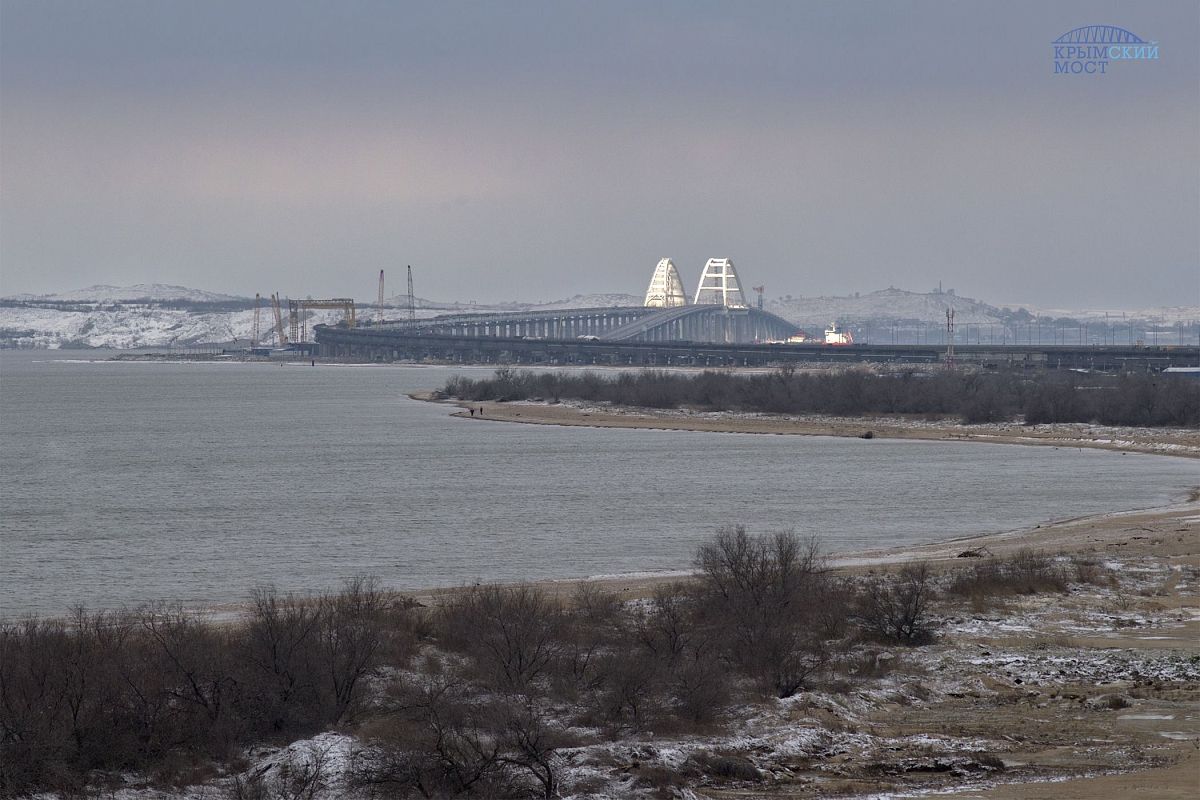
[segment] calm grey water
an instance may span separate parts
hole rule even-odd
[[[1198,481],[1195,461],[1039,447],[532,426],[451,419],[447,407],[408,400],[405,392],[439,386],[451,373],[488,371],[409,367],[280,366],[249,364],[86,363],[87,354],[0,352],[0,614],[60,613],[76,602],[103,608],[163,599],[201,606],[242,600],[250,588],[267,583],[302,592],[335,587],[346,576],[371,573],[396,588],[686,568],[695,544],[722,524],[744,522],[756,530],[793,529],[819,534],[829,550],[904,543],[1016,528],[1051,519],[1166,503]]]

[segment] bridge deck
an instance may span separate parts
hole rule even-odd
[[[945,358],[945,348],[937,345],[856,345],[835,347],[820,345],[730,344],[695,342],[606,341],[602,339],[558,339],[430,334],[418,330],[316,326],[316,337],[321,356],[366,361],[421,360],[458,363],[577,364],[648,366],[770,366],[791,363],[818,362],[852,363],[856,362],[937,363]],[[956,362],[991,368],[1091,369],[1111,371],[1147,370],[1200,365],[1200,346],[1163,346],[957,345],[955,349]]]

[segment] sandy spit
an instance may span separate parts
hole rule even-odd
[[[1062,447],[1074,447],[1200,458],[1200,430],[1110,427],[1079,424],[1063,424],[1028,426],[1012,423],[968,425],[950,421],[934,421],[888,416],[864,417],[799,416],[656,409],[618,406],[590,406],[577,403],[513,402],[467,402],[441,399],[435,392],[417,392],[409,395],[412,399],[445,403],[462,409],[452,415],[475,421],[492,421],[569,426],[673,430],[710,432],[956,441]]]

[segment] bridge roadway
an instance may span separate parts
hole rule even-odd
[[[835,362],[939,363],[945,359],[945,346],[925,345],[855,345],[847,346],[624,341],[597,339],[563,339],[504,336],[469,336],[429,333],[420,328],[319,326],[314,329],[320,356],[363,362],[428,361],[446,363],[647,366],[697,366],[701,367],[770,366],[790,363]],[[1169,366],[1200,366],[1200,346],[1152,346],[972,345],[958,344],[955,349],[956,362],[995,369],[1092,369],[1110,371],[1160,370]]]
[[[674,341],[744,343],[767,340],[784,340],[796,331],[795,325],[771,313],[751,308],[733,308],[712,304],[701,304],[673,308],[617,307],[483,314],[452,314],[406,323],[378,323],[366,326],[373,329],[418,330],[424,334],[473,337],[530,338],[565,340],[588,337],[614,341]]]

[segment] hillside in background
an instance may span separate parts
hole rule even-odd
[[[102,285],[48,295],[19,295],[0,299],[0,347],[67,347],[154,348],[248,341],[253,333],[254,299],[164,284],[141,284],[125,287]],[[1082,325],[1128,330],[1130,338],[1136,337],[1131,325],[1162,330],[1172,343],[1177,333],[1195,341],[1190,331],[1200,319],[1200,308],[1194,306],[1135,310],[1074,310],[998,307],[948,291],[920,293],[892,288],[844,297],[785,297],[768,299],[764,308],[802,327],[817,329],[834,321],[850,328],[860,340],[865,329],[901,325],[934,329],[945,324],[945,309],[954,308],[958,326],[989,326],[996,329],[1026,329],[1037,320],[1065,328]],[[624,293],[593,293],[546,303],[511,302],[472,304],[414,298],[418,317],[467,312],[513,312],[641,305],[642,296]],[[408,306],[407,294],[385,298],[384,318],[402,319]],[[261,331],[264,341],[272,341],[273,315],[264,297],[261,315]],[[309,325],[337,322],[342,317],[338,311],[310,311]],[[358,309],[359,319],[368,320],[377,316],[373,303],[361,303]],[[1102,332],[1091,331],[1088,338],[1108,336]]]
[[[253,300],[248,298],[173,285],[156,284],[139,284],[123,287],[100,284],[66,292],[43,295],[22,294],[3,299],[44,303],[97,303],[102,304],[125,303],[159,303],[174,302],[197,303],[224,303]]]
[[[806,324],[814,321],[848,323],[885,322],[944,322],[947,308],[954,308],[957,322],[977,324],[1003,324],[1012,313],[973,299],[958,296],[952,292],[916,293],[893,288],[880,291],[843,297],[786,297],[767,300],[764,306],[767,310],[798,324]]]

